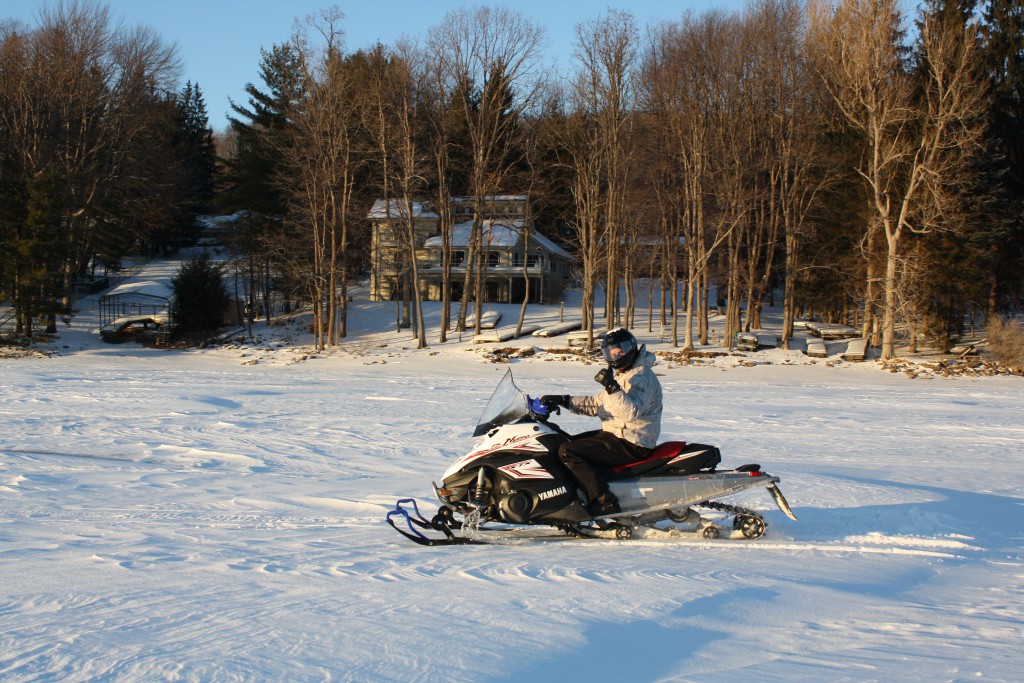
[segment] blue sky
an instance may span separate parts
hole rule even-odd
[[[743,7],[743,0],[609,0],[597,3],[590,0],[520,0],[509,2],[476,3],[447,0],[107,0],[113,19],[131,25],[144,24],[156,30],[166,41],[177,43],[183,67],[182,81],[198,82],[204,94],[212,127],[219,131],[227,126],[228,98],[244,104],[246,82],[258,84],[259,50],[287,40],[296,19],[336,3],[344,12],[347,49],[354,50],[379,41],[389,45],[404,34],[419,40],[452,9],[485,4],[515,8],[544,27],[548,44],[548,54],[563,72],[568,72],[575,24],[599,16],[609,7],[631,11],[642,28],[657,21],[679,18],[688,8],[698,12],[712,7],[735,11]],[[40,9],[54,4],[53,0],[0,0],[0,19],[17,19],[34,25]]]

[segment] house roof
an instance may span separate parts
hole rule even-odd
[[[404,200],[396,199],[387,200],[383,199],[376,199],[368,215],[369,219],[379,219],[400,218],[404,216],[406,208]],[[440,218],[436,212],[425,209],[426,204],[422,202],[411,202],[412,215],[417,218]]]
[[[512,248],[519,242],[525,222],[522,218],[507,220],[483,220],[483,238],[485,246],[491,248]],[[452,248],[469,248],[471,240],[472,220],[453,225],[452,231]],[[537,230],[530,230],[530,238],[546,250],[556,255],[571,260],[571,255]],[[442,248],[442,240],[439,235],[427,239],[424,243],[425,248]]]
[[[488,247],[495,248],[512,248],[518,243],[520,235],[519,230],[524,224],[523,219],[503,220],[484,219],[482,227],[484,244]],[[452,246],[456,248],[468,248],[471,242],[472,220],[452,225]],[[423,245],[428,248],[438,248],[442,246],[441,236],[435,236],[427,239]]]
[[[174,293],[172,288],[166,283],[154,281],[140,281],[138,282],[126,282],[116,287],[101,298],[106,299],[115,297],[131,295],[135,296],[148,297],[170,300],[174,298]]]
[[[565,250],[559,246],[553,241],[538,231],[535,230],[530,233],[531,238],[535,239],[540,245],[550,252],[567,259],[572,259],[572,256]]]

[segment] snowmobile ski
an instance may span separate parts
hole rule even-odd
[[[443,514],[440,512],[428,521],[420,512],[415,498],[399,499],[395,508],[389,511],[386,516],[386,522],[399,533],[415,543],[427,546],[466,544],[477,544],[482,542],[475,539],[456,536],[452,531]],[[443,533],[443,538],[431,538],[422,533],[417,527],[427,530],[433,530]],[[404,520],[408,531],[398,526],[394,521],[395,516]],[[411,504],[413,508],[411,511],[404,508],[402,504]]]

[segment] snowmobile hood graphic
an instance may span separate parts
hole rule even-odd
[[[759,465],[744,465],[733,470],[717,470],[722,458],[717,446],[668,441],[653,449],[647,458],[606,471],[610,489],[620,501],[621,512],[596,518],[581,505],[575,481],[557,458],[558,447],[571,437],[547,418],[530,411],[527,396],[516,386],[509,370],[495,389],[475,427],[474,436],[480,438],[470,452],[454,461],[433,488],[442,505],[431,519],[424,518],[415,499],[400,499],[385,520],[406,538],[423,545],[486,543],[511,527],[551,526],[578,537],[631,538],[644,529],[673,529],[707,538],[732,537],[755,539],[763,535],[768,527],[760,512],[717,501],[750,488],[765,487],[779,508],[791,519],[797,519],[776,484],[780,480],[761,471]],[[700,508],[726,514],[726,521],[703,516],[692,508]]]

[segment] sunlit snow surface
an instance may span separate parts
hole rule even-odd
[[[659,366],[666,404],[663,438],[716,443],[728,467],[755,461],[777,477],[800,521],[788,521],[761,489],[732,500],[765,512],[769,532],[759,541],[652,539],[600,541],[565,538],[514,545],[421,548],[401,539],[382,520],[396,498],[414,496],[433,509],[431,482],[472,445],[471,429],[493,387],[510,366],[521,389],[533,393],[592,393],[594,366],[532,358],[504,365],[487,363],[468,341],[416,351],[410,342],[383,347],[353,339],[347,350],[305,359],[287,345],[170,352],[94,342],[90,328],[64,332],[53,358],[0,359],[0,679],[7,681],[322,681],[761,681],[1022,680],[1020,645],[1024,629],[1023,382],[1018,378],[911,380],[867,364],[827,367],[821,363],[732,368]],[[559,423],[572,431],[594,426],[585,417],[563,417]]]

